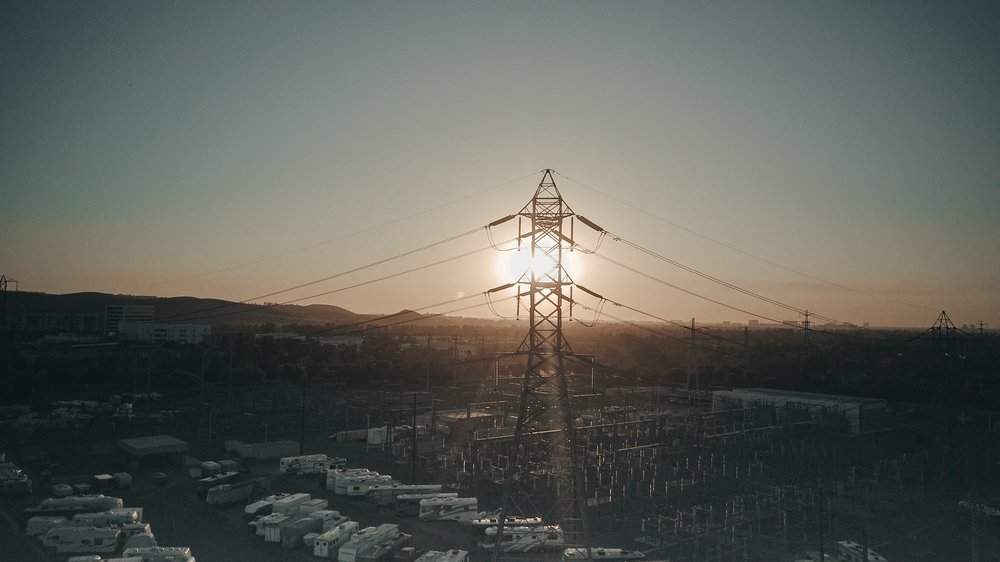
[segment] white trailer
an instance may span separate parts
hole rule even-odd
[[[509,515],[504,517],[504,525],[512,527],[524,526],[528,527],[541,526],[543,523],[541,516],[511,516]],[[488,527],[499,525],[499,515],[496,513],[472,520],[472,525],[477,528],[484,529]]]
[[[244,521],[250,521],[258,517],[270,514],[273,510],[273,502],[291,495],[282,493],[280,494],[271,495],[249,504],[244,509]]]
[[[328,507],[328,500],[319,498],[314,498],[299,504],[299,511],[304,514],[309,514],[324,510]]]
[[[370,475],[347,479],[345,495],[352,497],[362,497],[366,496],[373,485],[388,484],[392,483],[394,479],[389,475]],[[340,483],[338,480],[338,487]]]
[[[467,562],[469,557],[469,551],[454,549],[445,552],[433,550],[429,550],[414,560],[414,562]]]
[[[286,526],[301,518],[301,516],[295,515],[273,514],[262,519],[264,541],[269,542],[280,543],[282,539],[282,529]]]
[[[852,541],[838,541],[837,546],[837,554],[838,560],[846,562],[887,562],[887,559],[869,548],[867,554],[867,561],[865,560],[864,547],[859,543]]]
[[[259,484],[264,478],[256,478],[245,481],[233,483],[216,485],[208,489],[206,495],[206,502],[211,505],[225,505],[242,502],[248,499]]]
[[[419,504],[419,519],[423,521],[456,521],[470,523],[483,515],[478,509],[478,499],[473,497],[435,497],[421,500]]]
[[[311,454],[298,456],[284,457],[279,460],[279,472],[296,475],[324,473],[328,468],[331,461],[336,461],[341,464],[345,459],[330,459],[324,454]]]
[[[42,544],[47,547],[54,548],[61,553],[99,553],[112,552],[119,549],[121,530],[116,528],[106,528],[70,526],[52,528],[42,537]]]
[[[386,562],[392,560],[397,556],[404,554],[402,551],[411,545],[413,535],[402,533],[396,535],[365,550],[360,552],[356,556],[356,562]]]
[[[196,562],[189,547],[165,547],[156,546],[152,547],[145,547],[125,548],[121,557],[128,559],[140,559],[146,562]]]
[[[301,504],[311,499],[311,495],[307,493],[295,493],[275,501],[272,507],[274,513],[281,514],[289,514],[297,512]]]
[[[352,469],[328,469],[326,473],[326,480],[325,484],[328,491],[336,491],[336,482],[339,477],[343,476],[347,477],[352,476],[360,476],[374,473],[366,468],[354,468]]]
[[[121,508],[124,504],[121,498],[99,495],[78,495],[59,498],[49,498],[44,500],[37,506],[26,508],[23,512],[26,519],[35,516],[64,516],[68,518],[77,513],[83,513],[100,512],[115,508]]]
[[[392,504],[397,496],[404,494],[424,494],[440,492],[442,486],[438,484],[409,484],[391,483],[385,484],[379,483],[369,487],[367,499],[375,501],[379,505],[388,505]]]
[[[544,551],[562,547],[564,543],[564,535],[562,529],[557,525],[546,525],[539,527],[504,527],[500,548],[501,552],[521,552]],[[492,551],[496,545],[497,527],[488,527],[478,545],[483,550]]]
[[[336,558],[338,549],[359,531],[359,524],[353,520],[340,523],[329,529],[324,525],[325,531],[316,538],[314,542],[314,555],[318,557],[327,558]]]
[[[345,543],[341,546],[338,552],[338,562],[356,562],[358,555],[364,552],[374,546],[391,539],[399,534],[399,526],[395,524],[382,524],[376,527],[368,527],[357,532]]]
[[[424,499],[440,497],[458,497],[458,493],[452,492],[440,492],[436,493],[408,494],[403,494],[396,496],[393,506],[395,514],[401,516],[415,516],[419,515],[420,507],[420,501]]]
[[[68,526],[115,527],[120,527],[128,524],[141,523],[142,519],[142,508],[117,508],[97,513],[83,513],[75,514],[67,523]]]
[[[576,547],[574,548],[567,548],[563,550],[562,561],[583,560],[628,560],[641,559],[645,558],[645,554],[641,551],[616,548],[600,548],[590,547],[588,556],[588,549]]]
[[[342,523],[350,520],[350,517],[342,514],[338,511],[332,510],[320,510],[308,514],[308,517],[321,520],[323,523],[323,532]]]

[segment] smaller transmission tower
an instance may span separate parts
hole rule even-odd
[[[8,327],[7,318],[7,312],[8,284],[13,282],[16,292],[17,288],[17,281],[13,279],[6,277],[6,275],[0,275],[0,331],[7,331]]]

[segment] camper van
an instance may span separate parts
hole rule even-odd
[[[366,468],[354,468],[352,469],[328,469],[326,473],[326,489],[329,491],[334,491],[336,494],[336,483],[338,478],[343,477],[361,476],[369,474],[373,474],[373,472]],[[346,495],[346,488],[342,494],[342,495]]]
[[[291,494],[279,493],[280,494],[271,495],[249,504],[245,507],[243,516],[245,521],[250,521],[262,516],[272,513],[274,502],[289,496]]]
[[[357,562],[359,555],[366,552],[369,549],[382,543],[390,540],[400,534],[398,525],[394,524],[382,524],[376,527],[368,527],[356,532],[347,542],[342,544],[338,552],[338,562]]]
[[[230,471],[224,472],[197,480],[196,492],[199,498],[206,498],[208,490],[216,486],[235,483],[240,480],[241,476],[239,472]]]
[[[617,548],[589,548],[589,557],[587,548],[567,548],[563,550],[562,561],[583,560],[628,560],[641,559],[645,558],[645,554],[637,550],[629,550]]]
[[[541,516],[532,516],[524,517],[508,515],[504,517],[504,525],[512,527],[523,526],[532,527],[537,526],[541,526],[543,523]],[[499,523],[499,513],[495,513],[472,520],[472,525],[477,528],[484,529],[491,526],[497,526]]]
[[[458,494],[453,492],[440,492],[436,493],[404,494],[396,496],[393,506],[395,514],[399,516],[418,516],[420,511],[420,501],[424,499],[440,497],[458,497]]]
[[[405,484],[393,483],[385,484],[379,483],[369,487],[367,498],[383,506],[392,504],[397,496],[404,494],[424,494],[440,492],[442,486],[439,484]]]
[[[887,562],[887,559],[869,548],[868,551],[867,561],[864,560],[864,549],[862,545],[853,541],[838,541],[836,551],[838,560],[845,562]]]
[[[121,557],[129,559],[141,559],[145,562],[195,562],[195,558],[192,555],[189,547],[145,547],[125,548]]]
[[[129,524],[142,522],[142,508],[130,508],[116,508],[102,512],[92,513],[80,513],[73,515],[66,525],[70,526],[116,527],[118,527]]]
[[[332,528],[323,532],[314,541],[314,556],[324,558],[335,558],[339,548],[358,532],[359,524],[354,521],[347,521],[338,524]]]
[[[99,553],[114,552],[120,545],[121,530],[116,528],[107,528],[72,526],[51,528],[42,538],[42,544],[47,547],[54,548],[60,553]]]
[[[101,495],[77,495],[60,498],[49,498],[44,500],[37,506],[26,508],[23,512],[25,519],[35,516],[63,516],[68,518],[78,513],[104,512],[111,509],[123,507],[123,502],[120,498]]]
[[[346,495],[350,497],[366,497],[372,486],[379,485],[387,485],[394,482],[391,476],[387,475],[376,475],[372,476],[365,476],[348,479],[346,490]]]
[[[562,529],[557,525],[546,525],[539,527],[504,527],[500,548],[501,552],[522,552],[543,551],[561,548],[564,543],[564,535]],[[488,527],[478,545],[482,550],[493,550],[496,545],[497,527]]]
[[[456,521],[468,523],[483,516],[478,510],[478,498],[460,497],[436,497],[421,500],[419,504],[419,519],[423,521]]]
[[[467,562],[469,555],[468,551],[462,550],[454,549],[445,552],[430,550],[425,553],[414,560],[414,562]]]
[[[296,475],[311,474],[320,474],[330,469],[336,469],[343,468],[346,463],[346,459],[342,458],[331,458],[324,454],[313,454],[280,458],[279,464],[279,472]]]

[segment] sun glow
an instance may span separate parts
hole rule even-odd
[[[543,274],[554,270],[555,265],[552,259],[538,253],[533,257],[529,249],[516,251],[501,252],[498,261],[497,271],[502,281],[507,282],[519,281],[522,277],[529,280],[532,271]],[[576,281],[582,270],[582,262],[580,252],[572,252],[564,249],[562,256],[563,268],[572,280]]]

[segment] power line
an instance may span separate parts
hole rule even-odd
[[[460,239],[479,231],[481,227],[477,228],[413,249],[345,271],[283,289],[247,299],[234,303],[227,303],[198,311],[177,314],[166,317],[167,319],[187,317],[243,304],[247,304],[251,301],[259,300],[317,284],[374,267],[441,245]],[[330,293],[325,293],[289,302],[296,302],[325,295]]]
[[[192,320],[202,320],[245,313],[273,308],[324,296],[368,285],[440,265],[492,249],[488,247],[483,247],[478,249],[402,271],[335,289],[278,303],[259,305],[252,308],[206,316],[195,316]],[[237,304],[248,304],[241,301],[241,303],[231,303],[224,306],[231,306]]]
[[[646,278],[684,293],[717,305],[755,317],[773,322],[777,324],[797,328],[801,327],[792,325],[771,317],[750,311],[712,298],[678,286],[632,267],[594,251],[594,255],[608,262]],[[884,338],[874,338],[843,332],[834,332],[813,329],[811,332],[847,338],[876,339],[887,340]]]
[[[539,170],[512,180],[494,185],[469,195],[465,196],[375,225],[318,242],[290,250],[234,265],[189,276],[135,286],[123,290],[127,292],[135,289],[153,287],[201,278],[246,267],[273,260],[363,234],[445,208],[511,184],[518,182],[543,172]]]
[[[908,302],[883,296],[824,279],[781,264],[693,230],[655,214],[646,209],[604,192],[594,187],[558,172],[554,172],[559,175],[582,186],[598,194],[671,226],[708,241],[767,264],[794,274],[841,289],[892,303],[928,310],[938,310],[937,308]]]

